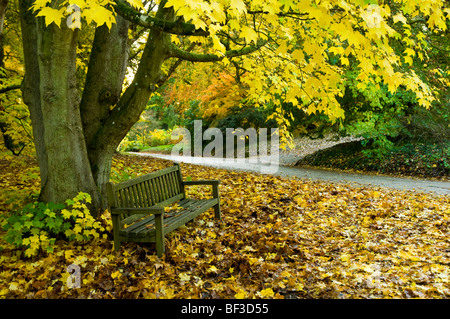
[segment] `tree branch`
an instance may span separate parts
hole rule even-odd
[[[225,57],[229,58],[241,56],[250,54],[258,50],[266,44],[268,40],[259,40],[257,44],[248,46],[242,49],[236,50],[232,50],[226,51],[224,55],[210,54],[202,54],[190,52],[185,51],[177,47],[175,44],[171,43],[169,46],[169,57],[176,57],[180,59],[189,61],[194,62],[214,62],[223,60]]]
[[[18,84],[12,84],[8,86],[0,88],[0,94],[8,92],[14,90],[19,89],[21,88],[21,84],[20,83]]]
[[[209,30],[196,29],[195,24],[186,23],[179,20],[173,22],[160,19],[138,12],[128,5],[122,0],[115,0],[116,5],[115,6],[116,12],[121,16],[127,20],[142,27],[150,29],[156,29],[163,32],[172,34],[192,36],[209,36]]]
[[[308,13],[304,13],[298,12],[289,11],[287,12],[283,12],[275,13],[276,16],[281,17],[285,17],[300,20],[304,21],[311,20],[313,19],[309,18],[301,18],[309,15]],[[269,12],[268,11],[260,10],[248,10],[247,13],[248,14],[254,15],[259,14],[269,14]]]
[[[166,74],[160,78],[157,84],[160,87],[167,81],[176,70],[180,64],[185,60],[178,58],[171,66]],[[189,52],[193,50],[196,45],[196,43],[194,42],[188,47],[186,51]]]
[[[96,136],[104,121],[109,115],[111,105],[114,105],[120,98],[122,87],[128,64],[128,33],[130,22],[118,16],[115,23],[110,30],[106,26],[102,26],[96,29],[91,51],[82,98],[80,104],[80,110],[83,126],[85,140],[88,147],[95,147],[96,141]]]

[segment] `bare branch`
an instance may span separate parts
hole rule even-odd
[[[275,13],[276,16],[281,17],[285,17],[304,21],[308,20],[312,20],[314,18],[308,18],[308,13],[304,13],[298,12],[289,11],[287,12],[283,12]],[[248,14],[254,15],[259,14],[269,14],[269,12],[268,11],[260,10],[248,10],[247,13]]]
[[[127,4],[122,0],[115,0],[116,5],[115,6],[116,12],[121,16],[127,20],[142,27],[150,29],[156,29],[166,33],[172,34],[192,36],[209,36],[209,30],[196,29],[195,25],[190,23],[186,23],[180,20],[174,21],[168,21],[156,18],[139,12],[135,10]]]
[[[158,83],[157,83],[159,87],[163,85],[171,76],[176,70],[180,64],[185,60],[178,58],[171,66],[166,74],[159,79]],[[189,47],[186,50],[186,52],[188,52],[192,51],[197,44],[194,42],[195,43],[191,43]]]
[[[212,54],[202,54],[190,52],[185,51],[177,47],[175,44],[171,43],[169,49],[169,57],[176,57],[180,59],[189,61],[194,62],[214,62],[223,60],[225,57],[229,58],[241,56],[250,54],[258,50],[266,44],[268,40],[259,40],[257,44],[248,46],[242,49],[236,50],[232,50],[226,51],[224,55]]]

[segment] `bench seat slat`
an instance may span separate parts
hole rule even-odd
[[[140,225],[145,224],[148,222],[154,223],[154,217],[153,215],[148,219],[143,220],[136,222],[136,220],[140,219],[144,216],[142,215],[133,215],[123,219],[121,222],[122,226],[125,225],[129,225],[127,228],[127,232],[131,232]],[[188,210],[191,206],[197,204],[199,200],[191,199],[182,199],[182,200],[178,202],[178,206],[182,207],[184,210]],[[175,202],[179,196],[172,200]],[[163,206],[167,206],[165,205],[160,205]],[[210,205],[212,204],[211,203],[208,204]],[[213,203],[212,206],[214,206],[214,204]]]
[[[198,200],[194,199],[190,199],[183,202],[184,206],[180,205],[183,209],[179,211],[174,211],[169,214],[175,214],[167,216],[164,220],[164,234],[167,234],[180,226],[185,224],[210,208],[217,204],[217,199]],[[120,231],[120,235],[127,238],[137,238],[148,237],[151,242],[155,237],[155,229],[154,225],[155,221],[155,216],[151,215],[142,220],[135,223]],[[151,227],[147,226],[151,225]]]

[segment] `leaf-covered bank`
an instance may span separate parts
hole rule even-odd
[[[363,146],[361,141],[354,141],[333,146],[327,149],[321,150],[306,156],[298,161],[295,165],[309,165],[319,167],[324,167],[347,170],[349,169],[362,171],[396,175],[403,176],[412,176],[426,178],[436,178],[444,180],[450,180],[450,143],[446,142],[437,144],[425,143],[407,144],[395,146],[389,151],[383,152]]]

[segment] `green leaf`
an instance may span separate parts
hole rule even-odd
[[[31,228],[33,225],[34,224],[30,221],[25,221],[24,226],[25,228],[30,229],[31,229]]]
[[[23,226],[24,225],[18,222],[15,222],[13,225],[13,230],[17,231],[21,231],[21,230]]]
[[[50,210],[51,209],[46,209],[44,213],[48,216],[53,218],[56,217],[56,216],[55,212]]]
[[[65,202],[68,206],[72,206],[75,202],[74,200],[70,199],[66,200]]]
[[[51,218],[48,218],[46,221],[46,226],[51,230],[55,229],[56,228],[55,225],[56,227],[55,223],[55,219]]]

